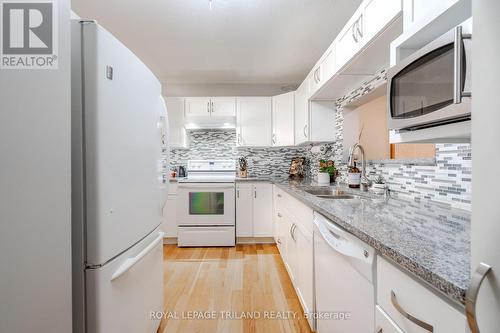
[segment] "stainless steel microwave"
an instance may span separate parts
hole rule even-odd
[[[438,38],[388,70],[388,126],[389,130],[410,131],[463,121],[470,120],[471,114],[471,24],[470,20]]]

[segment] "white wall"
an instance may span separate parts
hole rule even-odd
[[[36,332],[41,333],[71,333],[71,270],[70,215],[71,211],[70,162],[70,38],[69,24],[70,5],[69,0],[59,0],[59,70],[0,70],[0,333]]]

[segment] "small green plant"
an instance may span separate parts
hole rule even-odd
[[[334,176],[336,171],[336,169],[333,161],[329,161],[322,159],[318,162],[320,162],[320,172],[328,173],[330,176]]]

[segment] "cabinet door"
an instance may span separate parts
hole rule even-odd
[[[187,148],[187,136],[185,127],[185,123],[184,112],[185,102],[184,98],[174,97],[169,97],[165,99],[169,123],[169,144],[171,148]]]
[[[200,116],[210,116],[210,97],[187,97],[185,100],[185,113],[187,117]]]
[[[289,146],[294,145],[294,98],[295,92],[290,92],[288,93],[279,95],[272,97],[273,106],[272,111],[273,134],[272,141],[273,146]]]
[[[163,216],[162,229],[165,234],[165,237],[177,237],[177,220],[176,214],[177,206],[176,208],[177,196],[175,195],[168,195],[166,203],[163,209]]]
[[[295,288],[297,288],[298,282],[297,268],[298,262],[298,255],[296,239],[293,234],[295,225],[290,218],[286,213],[284,213],[285,227],[284,231],[286,234],[286,260],[285,264],[287,267],[288,272]]]
[[[283,262],[286,263],[287,259],[286,245],[287,239],[287,225],[286,220],[282,212],[276,209],[275,214],[275,227],[274,225],[276,235],[275,238],[279,252],[280,252]]]
[[[236,117],[236,97],[211,97],[211,117]]]
[[[253,237],[253,186],[250,184],[237,184],[236,189],[236,237]]]
[[[337,44],[333,43],[332,44],[325,54],[325,55],[321,63],[322,72],[321,81],[321,85],[322,85],[332,78],[335,74],[336,72],[335,61],[335,57],[336,45]]]
[[[237,146],[260,146],[269,147],[273,144],[271,142],[272,128],[272,116],[271,97],[237,97]]]
[[[403,10],[404,20],[404,30],[405,32],[413,28],[417,24],[423,22],[429,22],[433,19],[441,14],[445,10],[461,0],[442,0],[438,1],[432,0],[403,0],[404,12]]]
[[[306,79],[298,88],[295,93],[295,99],[294,97],[295,105],[295,144],[297,145],[309,141],[308,133],[309,131],[308,127],[309,111],[308,83]]]
[[[273,225],[272,221],[273,217],[273,207],[272,184],[264,183],[257,183],[252,187],[254,187],[253,210],[253,237],[273,237]]]
[[[313,295],[314,291],[313,286],[313,247],[312,234],[306,230],[300,225],[296,223],[297,226],[293,229],[293,234],[296,241],[297,251],[297,272],[298,282],[296,287],[305,313],[308,314],[312,314],[314,310],[313,307]],[[309,322],[312,328],[314,323],[311,319]]]
[[[386,27],[402,9],[401,0],[369,0],[366,4],[362,19],[360,20],[363,31],[363,43],[368,42]]]
[[[335,65],[338,72],[359,50],[361,46],[360,41],[361,37],[357,29],[362,29],[362,26],[357,25],[358,19],[362,21],[361,13],[356,13],[351,19],[346,27],[340,33],[337,40]]]

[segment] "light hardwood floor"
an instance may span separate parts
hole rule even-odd
[[[178,248],[174,245],[164,245],[164,288],[165,310],[168,317],[178,316],[175,318],[164,318],[157,333],[189,333],[193,332],[214,333],[236,333],[240,332],[275,333],[311,332],[303,313],[297,296],[275,245],[268,244],[267,245],[238,245],[233,248]],[[199,315],[202,311],[215,311],[205,315],[215,319],[192,319],[188,317]],[[280,316],[289,316],[285,319],[275,319],[263,318],[267,315]],[[240,318],[248,312],[258,318]],[[236,315],[241,319],[227,319]]]

